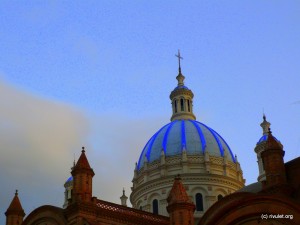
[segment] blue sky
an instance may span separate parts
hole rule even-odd
[[[254,148],[262,133],[260,126],[264,110],[274,134],[282,143],[286,152],[285,159],[287,161],[299,156],[300,140],[300,77],[300,1],[172,1],[41,1],[1,1],[0,6],[0,115],[1,153],[0,164],[2,181],[0,198],[1,204],[0,221],[4,223],[3,213],[13,197],[14,191],[18,187],[23,206],[27,214],[33,209],[43,204],[63,205],[63,183],[68,178],[73,159],[79,156],[82,145],[86,146],[88,158],[96,174],[94,181],[94,195],[102,199],[119,203],[123,186],[129,196],[134,166],[146,142],[160,127],[169,122],[171,111],[169,96],[171,90],[176,86],[177,64],[176,53],[179,48],[183,56],[182,71],[186,78],[185,83],[194,93],[194,111],[197,119],[214,129],[224,138],[238,157],[248,184],[257,181],[257,166]]]

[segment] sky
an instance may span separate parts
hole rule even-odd
[[[273,134],[284,146],[286,162],[300,155],[300,75],[300,1],[170,1],[127,1],[121,0],[83,1],[11,1],[2,0],[0,4],[0,175],[0,223],[5,224],[4,214],[14,195],[15,189],[19,190],[20,199],[27,216],[34,208],[48,204],[62,207],[64,198],[64,183],[69,176],[74,159],[78,159],[82,146],[86,146],[86,153],[95,174],[93,181],[93,194],[100,199],[119,203],[123,187],[129,197],[134,167],[144,146],[154,133],[170,121],[171,113],[170,93],[177,84],[178,62],[175,55],[180,48],[183,59],[181,65],[186,84],[194,93],[194,113],[199,121],[214,129],[224,138],[238,158],[247,184],[256,182],[258,170],[254,148],[262,133],[260,125],[264,112],[271,123]]]

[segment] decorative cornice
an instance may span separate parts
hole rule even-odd
[[[188,183],[190,184],[192,182],[199,185],[203,185],[203,183],[208,183],[206,184],[212,183],[220,185],[229,186],[234,190],[237,190],[243,187],[244,187],[244,183],[235,179],[221,175],[213,174],[202,174],[200,178],[198,174],[182,174],[181,177],[184,183]],[[137,198],[140,198],[149,192],[151,190],[159,188],[157,187],[167,186],[171,187],[173,183],[174,175],[169,175],[163,178],[158,178],[145,183],[134,189],[135,190],[131,193],[130,198],[131,202],[135,202]]]
[[[156,160],[147,164],[147,169],[146,171],[144,166],[138,171],[136,179],[138,185],[140,183],[139,181],[142,176],[147,172],[148,175],[159,168],[160,164],[160,160]],[[198,164],[203,164],[204,166],[204,156],[200,155],[187,155],[187,164],[190,166],[201,166]],[[165,158],[165,164],[166,168],[170,167],[171,166],[177,166],[175,165],[181,166],[182,162],[182,157],[181,155],[179,156],[169,156]],[[220,168],[223,168],[223,157],[211,156],[210,157],[210,166],[220,166]],[[236,172],[236,163],[230,162],[232,161],[227,161],[228,165],[227,164],[227,168],[231,169]]]
[[[172,100],[175,96],[182,95],[186,95],[191,97],[192,99],[194,96],[194,95],[192,91],[191,90],[181,89],[175,89],[177,90],[173,90],[170,95],[170,99]]]

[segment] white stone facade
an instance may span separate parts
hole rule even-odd
[[[184,151],[181,156],[177,156],[165,157],[162,150],[161,160],[150,163],[152,164],[146,163],[138,172],[136,168],[133,180],[133,185],[130,200],[134,208],[141,209],[150,212],[154,212],[153,200],[158,200],[158,214],[168,216],[168,212],[166,210],[167,202],[166,200],[171,189],[175,176],[180,174],[183,183],[189,196],[196,206],[195,216],[196,220],[201,217],[208,208],[218,200],[218,197],[224,196],[234,192],[244,187],[245,180],[243,178],[240,164],[227,160],[227,155],[224,157],[209,156],[209,152],[204,155],[189,155],[188,157]],[[196,196],[199,192],[202,196],[203,202],[203,210],[198,206],[198,212],[197,207]]]

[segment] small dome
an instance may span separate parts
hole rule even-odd
[[[174,90],[183,89],[190,90],[187,86],[181,85],[182,86],[178,86],[174,88]]]
[[[266,141],[267,141],[268,137],[268,134],[264,134],[259,140],[257,143],[258,144],[262,143]],[[273,136],[274,137],[276,141],[280,143],[280,142],[277,138]]]
[[[186,150],[187,155],[203,155],[207,150],[210,155],[216,156],[220,156],[224,157],[226,153],[228,156],[228,160],[234,162],[236,161],[234,155],[225,140],[215,131],[204,124],[195,120],[175,120],[164,126],[157,132],[152,136],[145,146],[141,154],[138,162],[137,169],[143,168],[145,157],[149,163],[160,159],[162,149],[166,157],[170,156],[181,155],[183,150]]]
[[[73,176],[70,176],[65,183],[67,183],[73,181]]]

